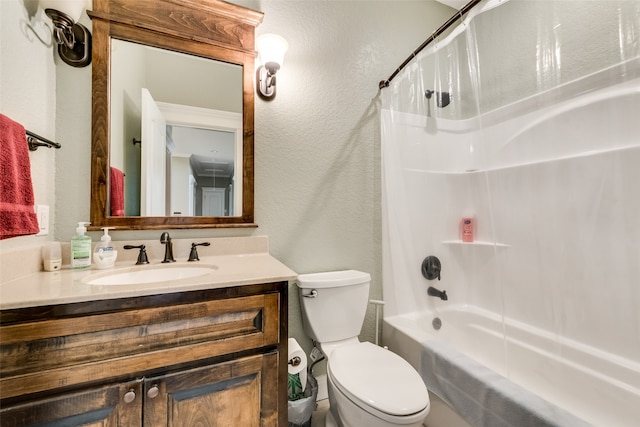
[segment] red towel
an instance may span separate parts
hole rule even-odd
[[[124,216],[124,173],[120,170],[114,167],[110,167],[110,208],[112,216]]]
[[[30,168],[30,163],[25,128],[20,124],[1,114],[0,115],[0,240],[18,236],[34,234],[40,232],[34,208],[34,199]]]

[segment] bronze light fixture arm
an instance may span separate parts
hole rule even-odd
[[[74,21],[69,15],[55,9],[47,8],[44,13],[51,18],[54,28],[54,38],[58,46],[58,52],[61,59],[69,65],[76,67],[85,67],[91,63],[91,34],[87,28],[83,25]]]

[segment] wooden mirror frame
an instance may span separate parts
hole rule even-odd
[[[263,13],[218,0],[158,0],[154,1],[126,0],[93,0],[93,11],[86,11],[92,19],[93,42],[92,59],[92,134],[91,167],[91,209],[90,213],[91,229],[108,226],[121,230],[179,228],[256,227],[254,220],[254,102],[255,50],[255,27],[263,20]],[[221,217],[174,216],[159,217],[129,216],[109,216],[110,84],[111,52],[111,38],[118,39],[234,64],[242,66],[243,96],[243,138],[242,215]]]

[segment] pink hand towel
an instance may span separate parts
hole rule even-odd
[[[110,167],[110,208],[112,216],[124,216],[124,173],[120,170],[114,167]]]
[[[30,163],[25,128],[20,124],[0,113],[0,240],[18,236],[34,234],[40,232],[34,208],[34,199],[30,168]]]

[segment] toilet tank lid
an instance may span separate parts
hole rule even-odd
[[[339,287],[360,284],[369,283],[371,279],[370,274],[354,270],[346,270],[342,271],[338,271],[304,274],[298,275],[297,282],[298,287],[303,288],[326,288]]]

